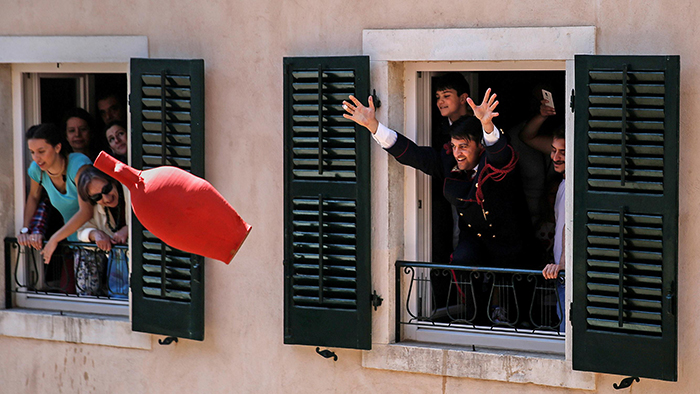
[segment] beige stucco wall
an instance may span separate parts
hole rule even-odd
[[[206,272],[206,339],[203,343],[184,340],[175,345],[159,347],[154,336],[151,351],[0,336],[0,392],[52,393],[103,392],[370,393],[410,392],[423,393],[493,392],[562,393],[566,390],[540,386],[377,370],[362,367],[362,352],[336,349],[339,359],[336,363],[317,356],[313,347],[283,346],[282,203],[282,57],[287,56],[362,54],[362,29],[548,26],[588,25],[597,27],[597,54],[680,54],[682,63],[681,114],[681,222],[679,268],[679,383],[669,383],[644,380],[630,390],[647,393],[692,392],[700,385],[700,332],[694,319],[695,302],[700,296],[696,285],[700,270],[694,262],[700,257],[697,190],[700,186],[696,172],[700,141],[693,130],[700,121],[700,102],[694,82],[699,74],[697,24],[700,3],[657,1],[636,2],[526,1],[452,2],[439,6],[429,1],[399,0],[346,2],[309,0],[236,2],[175,0],[168,2],[133,0],[113,4],[80,0],[36,0],[31,2],[5,1],[0,8],[0,35],[147,35],[151,57],[204,58],[206,63],[206,177],[255,228],[230,267],[208,260]],[[12,221],[11,101],[9,66],[0,66],[0,139],[0,185],[0,237],[17,227]],[[393,259],[400,252],[401,228],[381,236],[372,258]],[[372,165],[398,173],[398,169],[376,148]],[[597,378],[598,392],[612,392],[612,384],[620,378],[601,374]],[[397,212],[389,226],[400,225],[401,216]],[[390,192],[402,187],[400,181],[394,182]],[[399,108],[388,117],[403,116]],[[381,317],[378,324],[389,325]],[[381,210],[374,206],[375,217]]]

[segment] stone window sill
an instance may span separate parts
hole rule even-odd
[[[574,371],[570,361],[566,361],[562,356],[490,349],[479,349],[475,351],[461,347],[410,342],[404,342],[397,344],[373,344],[373,350],[363,352],[362,366],[367,368],[437,375],[448,377],[481,379],[517,383],[529,383],[538,385],[585,390],[596,390],[595,373]]]
[[[152,350],[152,339],[150,334],[135,332],[131,331],[131,324],[128,317],[85,314],[67,313],[52,311],[47,311],[20,309],[12,309],[8,310],[0,310],[0,335],[13,337],[107,346],[148,350]]]

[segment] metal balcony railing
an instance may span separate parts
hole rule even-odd
[[[558,294],[564,282],[564,272],[555,280],[545,280],[541,271],[514,269],[444,265],[420,262],[396,261],[397,314],[396,338],[401,338],[400,327],[408,325],[417,326],[444,327],[452,330],[480,330],[535,334],[564,337],[562,319],[564,308]]]
[[[101,251],[93,243],[60,242],[49,264],[44,264],[40,251],[27,247],[21,247],[15,238],[4,238],[7,308],[11,307],[12,293],[21,293],[69,297],[74,300],[80,298],[127,300],[129,271],[128,264],[128,246],[114,245],[109,252]]]

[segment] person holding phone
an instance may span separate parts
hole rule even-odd
[[[553,253],[554,263],[547,264],[542,272],[545,279],[558,279],[559,272],[565,269],[564,227],[565,221],[565,131],[563,126],[556,128],[552,135],[543,135],[539,133],[540,128],[546,119],[556,113],[549,100],[543,98],[540,108],[540,112],[529,121],[520,133],[520,139],[529,146],[549,155],[555,172],[561,174],[562,178],[558,186],[554,206],[555,229],[554,236]],[[564,332],[565,322],[563,310],[565,287],[563,281],[557,281],[557,287],[559,299],[559,305],[557,312],[560,318],[560,332]]]

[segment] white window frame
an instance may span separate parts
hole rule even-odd
[[[24,170],[23,160],[26,149],[23,136],[27,125],[23,110],[24,106],[21,75],[27,72],[42,72],[95,73],[125,73],[129,77],[129,62],[131,58],[148,58],[148,40],[146,36],[2,36],[0,40],[0,63],[12,65],[13,139],[14,173],[15,230],[17,234],[23,223],[23,210],[26,198],[25,189],[26,174]],[[131,331],[131,318],[77,313],[67,313],[16,308],[8,310],[0,310],[0,335],[28,338],[132,348],[151,349],[152,335]]]
[[[76,81],[76,90],[79,96],[78,101],[74,106],[83,108],[90,113],[92,100],[89,93],[92,85],[89,80],[89,76],[85,73],[56,72],[55,64],[53,70],[46,72],[28,72],[29,80],[24,85],[23,93],[24,97],[25,111],[24,117],[26,124],[39,124],[41,121],[41,79],[62,78],[74,78]],[[31,107],[31,111],[26,110]]]
[[[571,370],[571,337],[566,336],[565,357],[539,356],[509,352],[473,352],[463,348],[407,342],[396,343],[394,319],[401,306],[396,304],[397,297],[394,282],[394,262],[398,259],[418,259],[417,218],[414,214],[417,185],[416,171],[393,163],[380,148],[374,147],[372,157],[373,178],[372,185],[373,254],[372,275],[373,285],[388,302],[373,315],[373,350],[363,352],[363,367],[431,373],[449,376],[520,382],[572,388],[595,389],[595,374]],[[369,55],[372,87],[379,93],[384,105],[377,113],[379,121],[415,140],[417,98],[409,74],[415,75],[414,67],[423,67],[428,71],[513,70],[523,70],[528,65],[566,71],[566,91],[570,93],[574,86],[574,54],[595,54],[596,27],[592,26],[572,27],[452,29],[364,30],[363,35],[363,53]],[[566,169],[566,211],[567,235],[571,232],[573,199],[573,162]],[[573,152],[573,114],[566,109],[567,150]],[[566,273],[572,273],[571,251],[572,237],[566,236]],[[514,361],[523,367],[521,375],[515,377],[508,371]],[[571,297],[571,286],[567,286],[567,304]],[[480,368],[485,362],[495,368]]]
[[[39,83],[33,80],[27,85],[25,76],[59,76],[64,73],[68,78],[82,75],[79,94],[82,102],[87,102],[87,74],[108,73],[118,73],[128,75],[128,63],[73,63],[64,65],[53,63],[12,65],[13,103],[13,128],[15,137],[14,166],[16,221],[20,226],[23,222],[23,216],[28,179],[24,163],[28,162],[26,144],[23,137],[26,130],[32,125],[39,121],[39,110],[40,94],[37,90]],[[128,316],[130,301],[85,297],[81,298],[29,293],[22,292],[15,295],[15,303],[17,307],[23,308],[83,313],[98,313],[102,314]],[[23,284],[26,280],[23,276],[25,269],[18,273],[18,278]],[[25,260],[19,264],[28,264]],[[129,252],[129,263],[131,257]]]
[[[430,88],[430,78],[435,72],[458,71],[474,72],[485,71],[566,71],[566,63],[562,60],[556,61],[471,62],[405,62],[404,67],[405,117],[404,135],[420,145],[429,145],[431,140],[430,120],[432,107],[430,101],[433,93]],[[493,348],[500,348],[561,354],[565,353],[564,336],[542,334],[530,335],[502,330],[487,332],[480,330],[445,328],[437,326],[428,326],[406,325],[402,340],[451,344],[483,346]],[[406,217],[404,239],[406,261],[431,261],[431,249],[432,239],[430,221],[432,201],[431,181],[429,176],[410,167],[405,167],[405,180],[404,197]],[[552,92],[556,95],[565,95],[566,91]],[[472,94],[478,93],[478,87],[474,86]],[[479,103],[481,98],[474,96],[475,102]],[[416,310],[418,305],[411,305],[412,310]],[[498,118],[494,121],[498,126]],[[418,78],[420,72],[422,77]]]

